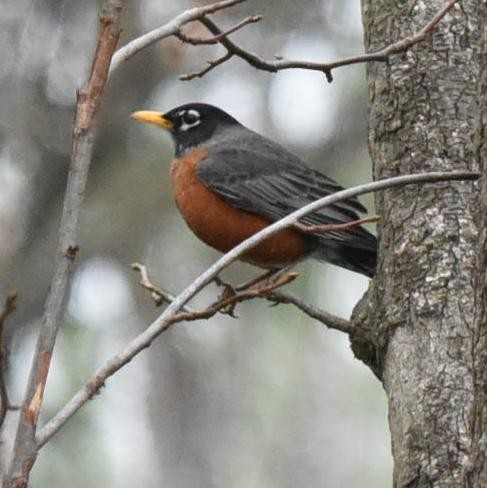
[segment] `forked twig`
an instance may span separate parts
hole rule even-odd
[[[180,34],[183,26],[194,21],[199,20],[205,16],[231,7],[245,1],[246,0],[225,0],[190,9],[183,12],[165,24],[142,35],[131,41],[116,51],[113,56],[110,67],[110,75],[126,61],[147,47],[163,39]]]
[[[213,36],[209,38],[200,38],[194,37],[187,35],[183,32],[181,30],[175,34],[181,41],[188,44],[197,45],[211,45],[218,44],[221,40],[223,38],[239,30],[245,26],[249,24],[258,22],[263,19],[263,15],[255,15],[247,17],[240,22],[234,26],[224,31],[217,35]]]
[[[425,40],[433,31],[443,18],[459,0],[449,0],[439,12],[418,32],[391,44],[378,51],[344,58],[330,62],[317,62],[301,60],[288,60],[281,57],[271,60],[267,60],[254,53],[244,49],[229,39],[221,29],[211,20],[207,17],[202,17],[198,20],[215,36],[220,36],[219,42],[226,50],[226,54],[214,61],[210,61],[208,66],[201,70],[179,76],[183,81],[201,77],[223,62],[222,59],[227,60],[234,56],[239,57],[257,69],[274,73],[286,69],[296,68],[319,71],[324,74],[328,82],[333,82],[332,71],[338,67],[375,61],[382,62],[389,60],[392,55],[405,51],[414,45]]]

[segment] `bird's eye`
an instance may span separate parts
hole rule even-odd
[[[200,115],[198,111],[194,110],[189,110],[183,113],[181,118],[183,123],[189,126],[195,125],[200,119]]]

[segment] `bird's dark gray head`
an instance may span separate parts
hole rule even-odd
[[[189,149],[203,144],[217,131],[226,127],[241,125],[237,120],[224,111],[212,105],[200,103],[189,103],[177,107],[166,113],[150,111],[145,111],[135,112],[132,117],[138,120],[154,124],[162,127],[166,129],[171,133],[176,145],[176,155],[180,155]]]

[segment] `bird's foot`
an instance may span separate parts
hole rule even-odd
[[[275,271],[267,272],[252,280],[235,287],[218,277],[213,280],[218,286],[224,288],[216,303],[223,303],[220,309],[220,312],[235,318],[237,317],[234,312],[236,305],[239,301],[258,296],[266,296],[276,289],[286,285],[295,280],[300,274],[296,272],[288,272],[289,267]],[[276,301],[272,306],[278,305]]]
[[[300,274],[296,272],[288,272],[290,266],[277,270],[271,270],[264,273],[249,281],[237,286],[235,289],[237,292],[252,289],[256,290],[269,291],[283,286],[295,280]]]
[[[225,281],[218,276],[213,279],[216,285],[223,288],[222,292],[218,298],[218,302],[226,301],[233,297],[237,295],[238,290],[229,283]],[[222,313],[230,316],[233,318],[237,318],[234,312],[237,302],[238,301],[233,301],[222,307],[220,311]]]

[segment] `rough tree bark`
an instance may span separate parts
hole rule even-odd
[[[389,416],[394,462],[394,487],[487,486],[478,476],[484,470],[485,452],[477,441],[485,436],[486,408],[479,392],[485,393],[485,322],[485,295],[479,291],[479,303],[484,309],[475,312],[477,285],[486,281],[485,273],[478,281],[478,213],[480,202],[477,186],[471,183],[444,183],[436,186],[406,187],[386,191],[377,197],[377,211],[382,215],[380,261],[377,276],[370,290],[354,312],[357,331],[351,339],[354,352],[370,366],[383,383],[389,402]],[[376,178],[422,171],[479,169],[482,152],[481,95],[482,70],[485,66],[485,32],[486,3],[475,0],[462,0],[425,42],[394,58],[387,64],[371,63],[367,69],[370,102],[369,143]],[[366,50],[371,51],[418,30],[444,5],[444,0],[419,1],[362,0]]]
[[[469,486],[487,486],[487,468],[486,457],[487,445],[486,441],[487,425],[487,289],[487,166],[487,36],[487,2],[484,1],[481,22],[481,31],[482,35],[481,46],[478,62],[482,68],[478,89],[480,118],[478,128],[476,142],[482,175],[478,223],[480,234],[479,259],[479,273],[477,285],[474,338],[472,350],[474,358],[474,407],[471,424],[472,438],[471,468],[467,474],[466,480]]]

